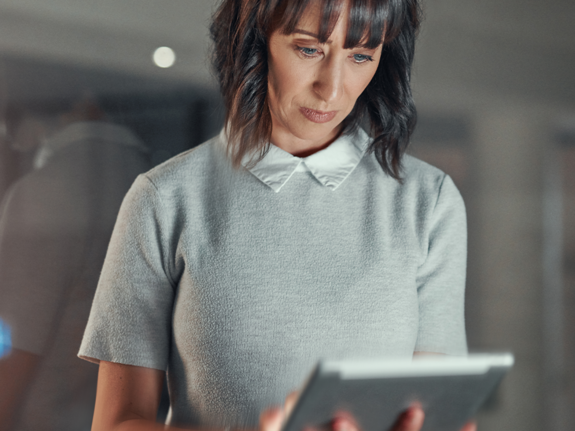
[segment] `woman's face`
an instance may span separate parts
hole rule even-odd
[[[321,14],[316,2],[311,2],[291,35],[284,35],[277,31],[271,34],[269,41],[268,101],[272,119],[272,143],[295,155],[305,156],[323,148],[336,138],[339,132],[341,123],[352,110],[356,101],[374,76],[379,63],[381,52],[381,45],[374,49],[359,47],[348,49],[343,49],[347,26],[347,8],[344,8],[336,25],[327,43],[320,45],[316,36],[318,32]]]

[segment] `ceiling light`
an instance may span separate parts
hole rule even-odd
[[[153,60],[156,65],[161,68],[168,68],[174,65],[176,58],[175,52],[171,48],[163,46],[156,49],[153,54]]]

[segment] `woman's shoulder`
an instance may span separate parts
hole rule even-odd
[[[438,168],[412,155],[406,154],[402,161],[402,182],[403,186],[409,189],[418,189],[420,193],[425,190],[435,194],[446,185],[450,188],[457,189],[450,176]]]
[[[179,188],[183,186],[190,187],[198,183],[198,179],[204,178],[208,172],[213,171],[222,153],[221,149],[222,145],[219,134],[205,142],[191,149],[181,153],[154,167],[143,175],[148,180],[157,188],[163,190],[168,190],[176,187]]]
[[[433,207],[441,195],[441,200],[449,203],[450,205],[463,206],[463,200],[457,187],[450,176],[438,168],[411,155],[405,155],[402,161],[402,182],[398,184],[402,195],[409,199],[415,200],[424,206],[429,206]]]
[[[438,181],[442,181],[446,175],[442,170],[410,154],[405,154],[402,160],[402,177],[405,182],[412,182],[422,184],[430,183],[435,183]]]

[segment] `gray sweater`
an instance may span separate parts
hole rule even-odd
[[[184,425],[249,427],[256,425],[260,411],[273,404],[281,404],[290,391],[298,388],[319,358],[411,357],[414,351],[428,351],[456,355],[466,354],[463,308],[466,258],[466,224],[464,204],[452,180],[441,171],[407,155],[404,159],[403,185],[385,174],[372,154],[365,153],[369,138],[361,131],[355,136],[344,136],[324,150],[302,160],[273,147],[268,156],[251,170],[234,170],[222,149],[223,134],[170,160],[137,179],[125,199],[118,218],[79,355],[91,361],[105,360],[167,371],[171,402],[170,425]]]

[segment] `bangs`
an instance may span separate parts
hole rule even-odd
[[[386,44],[392,41],[400,32],[404,21],[407,17],[406,2],[402,0],[348,0],[349,6],[348,27],[344,47],[346,49],[362,46],[370,49],[377,48],[384,40]],[[345,0],[279,0],[273,13],[274,19],[270,20],[276,24],[272,26],[270,33],[278,29],[286,35],[294,32],[306,8],[314,2],[320,7],[321,17],[318,33],[318,39],[320,43],[325,43],[329,38],[337,22],[345,4]]]

